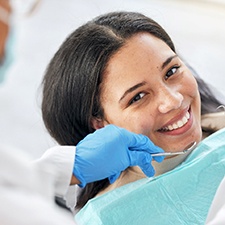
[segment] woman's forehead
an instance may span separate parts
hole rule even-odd
[[[170,48],[166,43],[150,34],[146,33],[144,33],[131,37],[127,42],[118,52],[114,54],[112,58],[110,59],[103,77],[101,88],[103,95],[108,95],[112,92],[113,99],[120,99],[123,95],[126,90],[136,85],[141,83],[145,83],[145,85],[152,83],[159,74],[162,73],[165,63],[168,63],[178,56],[170,49]]]
[[[148,33],[138,33],[132,37],[127,40],[124,46],[119,49],[110,59],[107,65],[105,72],[104,78],[106,79],[112,74],[113,74],[112,78],[117,76],[115,74],[121,74],[120,76],[127,74],[125,73],[130,73],[130,71],[134,71],[138,69],[143,70],[147,69],[146,66],[150,69],[153,67],[157,67],[161,66],[166,59],[174,55],[176,55],[165,42],[158,38]]]

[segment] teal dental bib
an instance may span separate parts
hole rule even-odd
[[[204,224],[209,208],[219,185],[225,174],[225,128],[203,140],[181,165],[170,171],[164,174],[154,178],[146,178],[125,185],[114,190],[92,199],[76,214],[75,219],[78,225],[102,225],[135,225],[139,224],[144,225],[154,224],[165,225],[177,225]]]

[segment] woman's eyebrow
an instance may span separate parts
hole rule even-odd
[[[161,69],[163,70],[174,58],[178,57],[176,54],[166,59],[163,63]]]
[[[122,99],[128,94],[132,92],[138,88],[146,84],[147,83],[143,81],[143,82],[137,84],[133,86],[126,90],[122,97],[121,97],[119,101],[120,103]],[[171,56],[164,61],[161,68],[163,70],[174,58],[178,57],[176,54],[172,56]]]
[[[137,84],[131,87],[125,91],[123,95],[120,99],[119,102],[128,94],[132,92],[138,88],[145,85],[147,83],[144,81],[142,82]]]

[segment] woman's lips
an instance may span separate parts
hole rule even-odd
[[[163,134],[174,135],[178,135],[183,133],[190,129],[191,126],[193,122],[193,119],[192,114],[190,108],[189,110],[185,112],[185,113],[181,118],[174,122],[172,122],[158,130],[160,132],[165,133]]]

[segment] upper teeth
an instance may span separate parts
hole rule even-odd
[[[188,121],[190,117],[190,115],[188,111],[183,118],[175,123],[162,128],[162,130],[166,131],[170,130],[169,131],[180,128],[181,127],[185,125]]]

